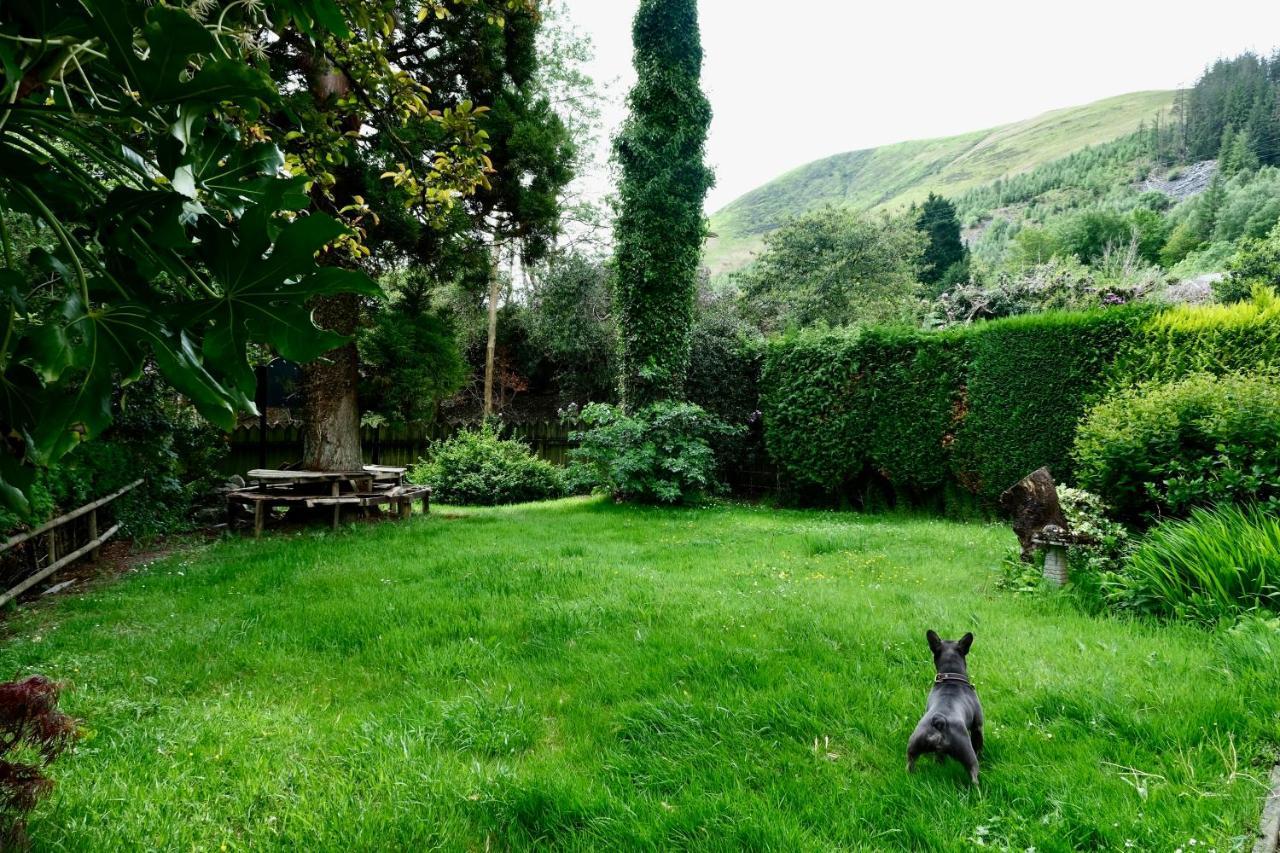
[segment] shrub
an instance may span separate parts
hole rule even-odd
[[[1077,546],[1069,550],[1069,563],[1071,583],[1079,598],[1092,608],[1099,609],[1105,604],[1105,591],[1122,569],[1132,541],[1128,529],[1111,517],[1111,511],[1100,496],[1084,490],[1059,485],[1057,489],[1060,503],[1073,532],[1095,539],[1095,544]]]
[[[990,323],[976,328],[970,341],[972,357],[968,370],[968,414],[958,436],[954,464],[961,482],[989,502],[1027,473],[1047,465],[1058,481],[1069,481],[1073,474],[1071,450],[1076,424],[1089,404],[1104,392],[1107,370],[1116,356],[1129,343],[1146,314],[1143,308],[1123,307],[1104,311],[1031,315]]]
[[[537,501],[560,497],[564,492],[561,472],[552,464],[538,458],[521,442],[502,439],[491,422],[476,430],[463,430],[435,446],[428,461],[418,464],[411,473],[412,481],[431,485],[435,499],[448,504],[479,505],[495,505]]]
[[[1113,375],[1118,384],[1156,379],[1175,379],[1197,372],[1222,373],[1280,368],[1280,297],[1270,288],[1256,288],[1250,300],[1229,305],[1175,306],[1162,311],[1149,318],[1122,357]]]
[[[590,404],[582,410],[578,421],[586,430],[573,433],[571,439],[581,444],[572,454],[574,461],[593,468],[600,484],[618,499],[671,504],[686,502],[720,490],[713,442],[734,435],[735,430],[696,405],[684,403],[656,403],[631,415],[609,404]]]
[[[24,817],[53,788],[53,783],[43,772],[73,741],[77,732],[75,722],[57,708],[61,685],[41,676],[32,676],[20,681],[0,683],[0,849],[24,849],[26,845]],[[21,760],[11,760],[12,755],[21,755]]]
[[[1259,507],[1222,506],[1214,509],[1194,509],[1189,519],[1166,522],[1152,529],[1131,555],[1113,596],[1117,603],[1147,612],[1211,624],[1249,609],[1275,609],[1280,603],[1280,517]]]
[[[1255,288],[1261,286],[1271,288],[1280,287],[1280,224],[1277,224],[1264,239],[1248,238],[1243,240],[1238,251],[1228,264],[1229,274],[1213,286],[1215,295],[1221,302],[1234,302],[1249,298]]]
[[[1150,517],[1186,515],[1192,508],[1228,501],[1237,503],[1259,501],[1280,509],[1280,379],[1273,375],[1226,375],[1198,374],[1176,382],[1145,384],[1121,391],[1094,406],[1079,426],[1074,447],[1080,485],[1098,492],[1125,520],[1136,521]]]
[[[113,401],[114,424],[100,437],[84,444],[49,467],[38,469],[31,491],[31,513],[26,519],[0,508],[0,531],[11,531],[24,523],[33,527],[63,512],[70,511],[142,477],[146,483],[113,503],[110,511],[121,523],[123,536],[141,538],[188,529],[193,509],[209,500],[214,488],[221,480],[217,467],[227,448],[226,434],[204,421],[189,403],[164,386],[149,365],[140,379],[118,390]]]

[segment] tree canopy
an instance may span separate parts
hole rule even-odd
[[[915,226],[915,218],[910,215],[895,217],[859,214],[842,208],[828,207],[791,220],[767,236],[765,248],[753,265],[736,277],[751,312],[765,331],[825,323],[832,326],[901,321],[909,319],[918,292],[917,275],[927,238]]]
[[[365,204],[332,191],[343,168],[354,169],[375,140],[403,152],[386,177],[402,202],[425,217],[444,216],[462,197],[487,183],[486,141],[471,103],[433,110],[428,91],[395,63],[394,34],[422,28],[480,0],[425,0],[407,18],[392,0],[265,0],[219,7],[207,2],[180,8],[127,0],[37,0],[0,6],[3,111],[0,115],[0,219],[4,264],[0,274],[5,330],[0,349],[4,385],[0,408],[9,448],[0,455],[0,499],[22,509],[34,465],[49,464],[111,424],[113,390],[138,378],[147,359],[213,423],[230,429],[239,411],[253,410],[253,348],[265,344],[289,359],[307,362],[343,342],[343,336],[316,328],[308,302],[337,294],[378,295],[378,287],[352,264],[334,264],[328,258],[364,256]],[[416,120],[434,127],[435,145],[415,148],[397,143],[399,129]],[[33,226],[29,257],[18,259],[9,231]],[[524,0],[492,0],[489,15],[531,6]],[[321,91],[321,79],[331,82],[325,99],[302,100],[300,91]]]

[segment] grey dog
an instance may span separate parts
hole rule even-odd
[[[935,631],[929,630],[926,636],[933,655],[937,674],[926,704],[926,711],[910,737],[907,753],[908,772],[913,771],[916,760],[922,754],[932,752],[937,754],[940,762],[947,754],[960,762],[968,770],[972,784],[977,784],[979,775],[978,756],[983,750],[983,710],[975,689],[969,680],[966,659],[974,638],[972,633],[967,633],[958,641],[943,641]]]

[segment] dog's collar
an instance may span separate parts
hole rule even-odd
[[[958,683],[973,687],[971,683],[966,675],[958,673],[938,673],[935,678],[935,684]]]

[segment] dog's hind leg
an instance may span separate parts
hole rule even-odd
[[[983,751],[984,743],[982,726],[978,724],[971,730],[970,735],[971,743],[976,754],[980,756]]]
[[[960,738],[953,748],[952,754],[969,772],[971,783],[977,786],[979,778],[979,764],[974,747],[967,738]]]

